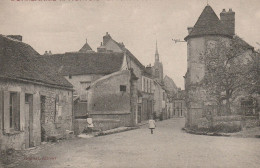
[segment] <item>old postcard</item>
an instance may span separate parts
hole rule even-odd
[[[0,0],[0,167],[7,168],[209,168],[257,168],[260,164],[260,35],[260,0],[254,0],[47,0]]]

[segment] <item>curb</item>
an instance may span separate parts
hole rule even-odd
[[[192,130],[190,130],[186,128],[182,128],[182,130],[188,133],[198,135],[214,136],[221,136],[230,137],[231,135],[226,133],[222,133],[210,132],[200,132]]]
[[[93,137],[95,137],[108,135],[117,133],[124,132],[136,129],[138,129],[138,127],[126,127],[125,129],[117,130],[118,129],[113,130],[112,128],[112,130],[108,130],[100,132]]]

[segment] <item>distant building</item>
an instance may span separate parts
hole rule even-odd
[[[29,45],[22,42],[22,37],[13,39],[13,36],[7,36],[0,35],[0,44],[1,48],[0,57],[0,128],[0,149],[5,150],[11,148],[18,149],[22,149],[40,145],[42,141],[46,141],[48,137],[53,136],[66,137],[66,130],[74,130],[72,125],[73,121],[72,101],[73,90],[72,86],[66,79],[59,75],[53,70],[48,62],[44,61],[39,61],[37,58],[41,56]]]
[[[173,98],[173,117],[186,117],[187,107],[186,109],[185,96],[185,90],[181,90],[179,89],[176,93]]]
[[[152,68],[153,76],[154,76],[156,81],[160,83],[163,83],[164,74],[163,73],[163,66],[162,62],[160,62],[159,54],[158,49],[157,42],[156,40],[156,44],[155,59],[154,66]]]
[[[87,40],[86,38],[86,42],[83,46],[78,52],[83,53],[94,52],[90,46],[87,41]]]

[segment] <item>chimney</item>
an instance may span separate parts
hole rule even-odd
[[[190,34],[193,29],[193,27],[188,27],[187,30],[188,30],[188,34]]]
[[[51,55],[52,55],[52,53],[50,49],[48,54]]]
[[[106,52],[106,48],[103,46],[102,41],[100,47],[97,47],[97,52]]]
[[[48,53],[49,52],[45,51],[44,55],[48,55]]]
[[[7,35],[7,37],[20,41],[22,41],[22,36],[20,35]]]
[[[230,35],[235,35],[235,12],[233,12],[231,8],[230,8],[228,12],[227,13],[225,9],[223,9],[223,10],[220,14],[220,19],[222,23],[226,26],[226,28],[228,31]]]
[[[106,44],[111,38],[110,34],[109,34],[107,31],[105,36],[103,36],[103,44],[106,45]]]

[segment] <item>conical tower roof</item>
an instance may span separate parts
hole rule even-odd
[[[214,11],[211,6],[207,5],[204,9],[197,21],[193,28],[191,32],[185,39],[186,40],[192,37],[202,36],[207,35],[219,35],[223,36],[232,37],[228,32],[224,25],[223,25]]]

